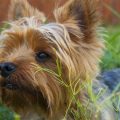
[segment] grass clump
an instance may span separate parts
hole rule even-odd
[[[74,120],[91,120],[96,119],[94,120],[99,120],[100,116],[100,113],[108,107],[108,108],[112,108],[116,113],[116,119],[114,120],[119,120],[120,110],[120,93],[118,90],[120,89],[120,85],[118,85],[114,91],[109,95],[108,95],[107,91],[108,93],[107,89],[101,86],[98,86],[95,82],[95,87],[97,88],[94,88],[94,82],[87,77],[86,80],[81,82],[80,78],[79,77],[76,79],[72,80],[70,76],[67,84],[62,77],[62,68],[60,63],[57,59],[56,64],[57,62],[57,72],[55,72],[51,70],[44,68],[42,68],[37,65],[33,64],[35,67],[37,71],[36,70],[36,74],[39,72],[43,71],[48,73],[55,77],[62,86],[66,87],[67,91],[68,89],[68,93],[70,96],[70,101],[68,101],[68,106],[66,110],[65,116],[64,116],[63,120],[67,120],[67,119],[71,118]],[[84,91],[85,96],[84,97],[84,101],[81,101],[80,94]],[[98,88],[97,90],[95,89]],[[111,105],[114,104],[113,106]]]
[[[20,120],[20,116],[13,112],[9,109],[5,107],[1,102],[0,104],[0,120]]]
[[[105,38],[105,42],[106,46],[105,54],[102,60],[102,64],[101,65],[102,71],[108,70],[116,68],[120,68],[120,25],[116,26],[109,26],[106,28],[108,32],[106,33],[108,33],[108,37]]]

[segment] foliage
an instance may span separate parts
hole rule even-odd
[[[20,120],[18,115],[14,113],[9,109],[4,106],[5,105],[0,104],[0,120]]]
[[[105,54],[102,60],[101,66],[102,70],[107,70],[115,68],[119,68],[120,66],[120,27],[119,25],[117,26],[108,26],[107,29],[108,33],[108,37],[106,37],[105,41],[106,47]]]

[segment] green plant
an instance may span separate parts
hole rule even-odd
[[[108,37],[105,38],[106,49],[105,50],[105,54],[102,60],[101,67],[103,71],[106,70],[107,70],[115,68],[119,68],[120,66],[120,27],[119,25],[117,26],[108,26],[107,29],[108,33]]]
[[[0,120],[20,120],[20,116],[14,113],[9,109],[7,108],[2,104],[0,104]]]
[[[66,84],[62,77],[62,69],[61,64],[59,60],[56,61],[57,65],[57,72],[55,72],[46,68],[39,67],[38,65],[34,64],[33,64],[36,69],[36,74],[39,72],[43,71],[48,73],[55,77],[62,86],[66,87],[67,91],[68,89],[68,93],[70,96],[70,100],[67,107],[65,115],[63,119],[64,120],[68,117],[68,114],[74,118],[74,120],[92,120],[93,118],[97,120],[99,119],[99,113],[107,106],[114,104],[113,110],[117,111],[118,115],[116,115],[116,120],[118,120],[118,116],[120,112],[120,93],[118,90],[120,89],[120,85],[119,84],[113,92],[113,93],[107,96],[107,90],[104,88],[100,88],[96,93],[96,90],[94,90],[94,85],[93,86],[92,80],[89,79],[89,76],[86,77],[86,80],[81,82],[81,79],[78,77],[73,80],[71,76],[69,76],[68,84],[67,82]],[[79,98],[79,96],[82,91],[86,92],[87,97],[85,98],[84,105]],[[101,98],[103,98],[103,96],[105,96],[103,100],[100,101]],[[74,104],[74,107],[71,106]],[[99,87],[97,86],[95,86],[95,87]]]

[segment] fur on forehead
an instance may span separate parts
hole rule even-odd
[[[31,35],[35,33],[33,32],[36,32],[41,35],[41,37],[47,40],[47,42],[51,43],[52,44],[56,45],[56,47],[55,49],[60,52],[57,52],[61,54],[57,54],[63,59],[63,62],[65,58],[67,61],[68,57],[67,60],[66,57],[70,55],[72,51],[77,52],[75,48],[73,47],[79,47],[79,45],[74,43],[70,36],[69,32],[70,32],[79,39],[82,38],[82,33],[79,32],[79,28],[78,30],[74,28],[69,30],[69,29],[66,28],[65,25],[59,23],[55,23],[41,24],[41,22],[39,22],[39,19],[35,17],[26,17],[24,18],[23,18],[17,21],[9,23],[10,27],[10,28],[2,32],[2,35],[7,35],[5,36],[9,37],[9,35],[15,35],[19,33],[20,35],[22,32],[24,37],[24,34],[31,30]],[[39,34],[38,37],[40,37]],[[69,55],[66,54],[70,53],[69,54]]]

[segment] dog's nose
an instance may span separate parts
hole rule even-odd
[[[4,63],[0,63],[0,73],[2,77],[7,77],[11,74],[16,70],[16,65],[10,62],[6,62]]]

